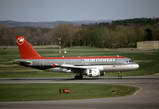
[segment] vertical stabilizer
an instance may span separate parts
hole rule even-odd
[[[40,59],[41,57],[32,47],[30,43],[29,43],[25,40],[24,36],[16,36],[16,42],[18,46],[21,58],[24,59]]]

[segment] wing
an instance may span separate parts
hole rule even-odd
[[[101,75],[100,70],[95,66],[78,66],[67,64],[61,64],[63,65],[59,65],[63,68],[70,68],[72,72],[77,73],[84,75],[84,74],[90,77],[96,77]]]
[[[93,69],[97,69],[96,68],[95,66],[81,66],[80,64],[80,66],[68,64],[62,64],[60,65],[59,66],[59,67],[69,69],[71,69],[72,72],[77,73],[84,73],[84,71]]]
[[[86,66],[79,66],[68,64],[63,64],[58,66],[61,66],[59,67],[66,68],[75,69],[79,69],[83,70],[89,68]]]

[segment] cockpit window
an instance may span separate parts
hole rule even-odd
[[[133,60],[129,60],[129,62],[133,62]]]
[[[134,61],[130,59],[131,60],[127,60],[127,63],[131,63],[134,62]]]

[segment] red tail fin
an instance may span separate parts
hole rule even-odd
[[[42,57],[32,48],[31,44],[28,43],[24,38],[24,36],[16,36],[16,42],[18,46],[21,58],[24,59],[39,59]]]

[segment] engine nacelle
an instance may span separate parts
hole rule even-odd
[[[92,77],[96,77],[100,76],[100,71],[97,69],[86,69],[85,73],[86,73],[87,76]]]

